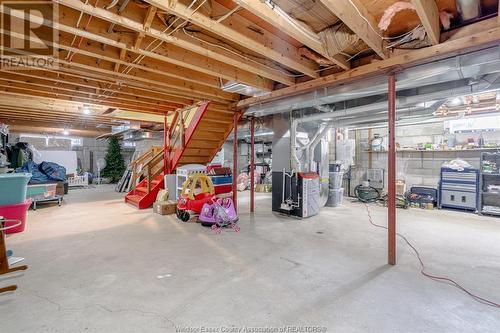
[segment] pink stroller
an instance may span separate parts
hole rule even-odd
[[[214,232],[218,234],[222,232],[222,228],[226,227],[230,227],[233,231],[238,232],[240,231],[240,227],[236,224],[238,219],[234,206],[232,199],[228,198],[219,198],[211,203],[206,203],[203,207],[201,212],[199,216],[200,221],[203,226],[210,226]]]

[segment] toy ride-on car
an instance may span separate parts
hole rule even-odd
[[[204,174],[200,173],[194,173],[188,177],[188,179],[184,182],[181,194],[178,201],[176,212],[177,217],[184,222],[190,221],[191,217],[200,213],[205,203],[212,202],[215,196],[215,190],[212,182],[210,178]]]
[[[238,221],[238,217],[235,209],[234,204],[231,198],[216,198],[211,202],[207,202],[203,207],[201,212],[199,216],[199,220],[203,226],[207,226],[211,227],[214,232],[218,233],[222,233],[222,228],[231,228],[233,231],[238,232],[240,231],[240,227],[236,224]]]

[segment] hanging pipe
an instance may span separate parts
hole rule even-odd
[[[117,4],[119,0],[113,0],[109,5],[104,8],[107,10],[108,10],[112,8],[117,5]]]
[[[313,162],[315,149],[318,144],[324,137],[328,132],[334,125],[333,124],[329,124],[325,126],[324,127],[313,140],[311,143],[309,149],[308,147],[307,163],[309,171],[314,171],[311,167]]]
[[[118,14],[121,14],[126,8],[129,2],[129,0],[125,0],[119,8],[118,10]],[[108,33],[112,33],[115,25],[114,23],[111,23],[107,31]]]

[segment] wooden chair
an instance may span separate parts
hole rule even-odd
[[[24,265],[11,268],[9,266],[6,250],[4,230],[16,227],[16,225],[5,227],[6,220],[0,217],[0,275],[28,269],[28,265]],[[0,293],[11,291],[15,291],[17,289],[17,285],[11,285],[6,287],[0,288]]]

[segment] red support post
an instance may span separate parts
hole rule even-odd
[[[250,148],[250,202],[250,212],[253,213],[254,211],[254,206],[255,186],[254,181],[255,177],[255,140],[254,136],[255,126],[255,118],[253,117],[251,118],[250,129],[250,141],[251,139]]]
[[[396,107],[396,78],[394,72],[388,75],[388,136],[389,140],[388,145],[388,219],[388,262],[391,266],[396,264],[396,158],[395,135]]]
[[[163,170],[164,174],[167,174],[168,166],[167,168],[168,160],[168,135],[169,137],[168,128],[168,120],[166,114],[164,117],[164,123],[163,142],[163,166]]]
[[[232,185],[233,199],[234,206],[236,211],[237,211],[237,189],[238,167],[238,139],[237,128],[239,117],[239,113],[235,111],[233,121],[233,131],[234,135],[233,144],[233,181]]]

